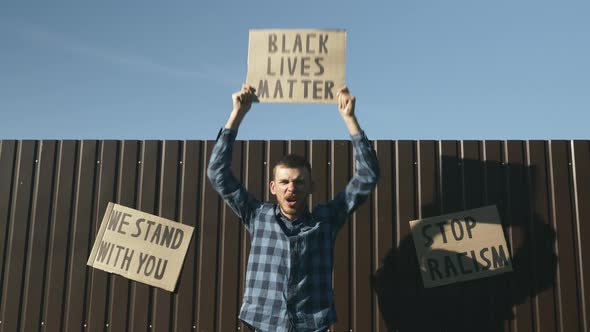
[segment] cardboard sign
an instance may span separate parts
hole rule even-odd
[[[190,226],[109,202],[87,264],[95,268],[120,275],[132,280],[138,281],[173,292],[176,285],[194,228]]]
[[[337,103],[337,90],[344,85],[345,71],[346,32],[339,30],[250,30],[249,39],[248,66],[247,83],[257,89],[256,94],[260,102],[305,103]]]
[[[512,271],[512,263],[497,210],[495,205],[441,216],[411,221],[410,222],[424,286],[428,288],[463,281],[487,277],[507,272]]]

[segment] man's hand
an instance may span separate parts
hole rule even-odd
[[[343,86],[337,91],[338,103],[338,108],[340,113],[343,117],[347,117],[354,116],[355,104],[355,97],[351,95],[347,87],[348,86]]]
[[[255,89],[251,86],[247,84],[243,84],[242,89],[232,95],[233,105],[233,111],[240,113],[246,113],[250,110],[253,100],[257,97],[254,95]]]
[[[251,85],[244,84],[239,92],[232,94],[233,108],[229,118],[225,126],[225,128],[237,130],[246,113],[250,110],[252,103],[256,98],[255,94],[255,90]]]
[[[355,96],[351,95],[347,87],[343,86],[337,91],[338,103],[338,109],[346,125],[349,130],[350,135],[354,135],[360,133],[361,130],[356,118],[355,113]]]

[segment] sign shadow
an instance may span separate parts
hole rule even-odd
[[[424,288],[412,234],[404,234],[397,245],[389,250],[372,278],[373,288],[377,295],[380,313],[389,331],[502,331],[510,329],[509,324],[515,317],[515,306],[530,302],[534,296],[553,287],[557,268],[557,256],[555,250],[556,234],[547,215],[540,215],[538,211],[549,211],[545,205],[538,209],[534,167],[520,165],[506,165],[475,160],[461,160],[446,157],[441,160],[443,170],[446,165],[455,165],[459,162],[474,169],[494,169],[498,171],[498,178],[505,180],[494,184],[500,187],[498,195],[483,195],[484,199],[470,203],[463,194],[463,210],[495,204],[498,209],[512,262],[513,271],[494,276],[429,288]],[[436,201],[421,206],[422,218],[446,214],[453,211],[443,211],[440,196]],[[477,262],[469,261],[467,266],[482,265]],[[470,186],[469,180],[464,178],[463,187]],[[450,252],[439,252],[445,254],[456,255]],[[402,224],[410,220],[399,220]],[[514,191],[516,182],[519,186]]]

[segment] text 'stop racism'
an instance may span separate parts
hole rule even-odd
[[[512,263],[497,210],[495,206],[485,207],[441,216],[411,221],[410,222],[423,282],[426,288],[464,281],[487,277],[507,272],[512,271]]]

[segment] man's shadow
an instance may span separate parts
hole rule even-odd
[[[373,287],[377,294],[380,311],[389,331],[505,331],[504,323],[514,318],[514,305],[523,303],[532,296],[553,286],[557,265],[557,258],[554,247],[555,232],[546,219],[533,212],[530,202],[534,202],[533,197],[518,198],[526,204],[516,206],[508,193],[512,187],[508,184],[504,189],[504,194],[487,199],[479,206],[497,205],[512,260],[513,271],[495,276],[431,288],[424,288],[412,236],[408,234],[401,239],[399,245],[389,250],[380,267],[373,276]],[[534,178],[534,170],[528,167],[510,165],[505,166],[495,165],[499,169],[508,170],[512,175],[512,181],[523,181],[529,195],[534,195],[533,181],[526,181]],[[437,204],[422,207],[423,218],[450,213],[451,211],[441,212]],[[483,161],[463,161],[466,166],[483,167]],[[442,160],[443,168],[446,163],[457,165],[456,157]],[[473,266],[473,262],[466,262],[464,266]],[[469,205],[465,210],[480,207]],[[487,161],[485,167],[491,167]],[[464,186],[470,185],[466,181]]]

